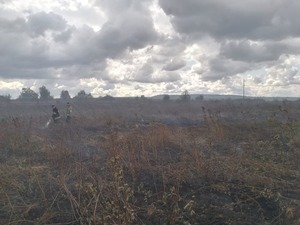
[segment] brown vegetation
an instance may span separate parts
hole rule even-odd
[[[51,115],[50,105],[41,112],[42,106],[37,104],[20,106],[14,105],[6,106],[10,116],[4,115],[0,128],[0,224],[116,224],[120,225],[141,224],[185,224],[244,225],[249,224],[270,225],[298,225],[300,221],[300,178],[299,174],[300,142],[299,103],[295,102],[233,102],[194,102],[186,103],[116,100],[112,102],[97,102],[73,103],[74,116],[71,124],[52,124],[47,128],[43,127]],[[64,104],[58,104],[59,108],[63,108]]]

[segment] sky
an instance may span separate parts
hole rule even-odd
[[[300,96],[300,13],[300,1],[294,0],[167,0],[0,0],[0,95],[10,94],[14,98],[18,97],[23,88],[30,88],[38,93],[39,87],[45,86],[54,97],[59,97],[62,90],[68,90],[71,96],[75,96],[81,89],[95,97],[109,95],[117,97],[130,96],[152,96],[162,94],[181,94],[186,90],[191,94],[211,94],[242,95],[244,82],[246,96],[277,96],[296,97]]]

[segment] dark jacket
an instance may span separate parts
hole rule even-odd
[[[55,107],[53,107],[53,110],[52,117],[54,120],[60,117],[60,115],[58,109]]]

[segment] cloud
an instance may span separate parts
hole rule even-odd
[[[0,73],[0,77],[21,78],[27,77],[26,73],[33,78],[39,79],[55,77],[59,71],[65,72],[60,74],[60,78],[67,77],[75,79],[82,76],[85,77],[96,74],[95,67],[105,69],[106,61],[109,58],[113,59],[121,56],[124,52],[142,48],[150,44],[155,43],[159,36],[154,28],[152,18],[149,10],[143,3],[136,3],[129,1],[125,4],[121,2],[105,1],[101,6],[107,17],[107,21],[103,23],[100,30],[96,32],[93,28],[86,25],[80,27],[76,27],[68,24],[64,17],[52,12],[43,12],[31,13],[27,16],[20,16],[15,19],[0,18],[0,30],[2,31],[0,47],[0,63],[2,70]],[[73,73],[73,76],[67,75],[74,72],[74,67],[81,71],[86,70],[84,74]]]
[[[249,40],[240,40],[238,41],[228,41],[222,44],[220,51],[220,55],[230,59],[243,61],[248,62],[256,62],[275,61],[279,59],[282,54],[287,54],[300,53],[300,48],[290,43],[278,42],[253,42]]]
[[[251,69],[254,69],[252,64],[246,62],[240,61],[235,61],[230,59],[219,57],[218,57],[211,59],[209,62],[209,71],[206,72],[201,74],[202,79],[206,81],[215,81],[241,73],[243,73]]]
[[[53,39],[55,42],[59,42],[66,43],[70,40],[74,31],[75,30],[71,27],[59,33],[55,34],[53,34]]]
[[[154,28],[153,21],[149,9],[144,6],[143,1],[138,2],[136,1],[118,1],[106,1],[101,1],[101,6],[103,10],[107,15],[107,22],[103,24],[103,25],[97,36],[96,41],[96,46],[98,50],[103,52],[109,58],[115,58],[120,54],[127,49],[132,50],[143,48],[151,44],[155,43],[158,38],[159,38],[158,34]]]
[[[176,59],[172,59],[168,64],[163,67],[163,70],[170,71],[174,71],[178,70],[182,68],[186,65],[186,63],[183,59],[175,58]]]
[[[172,16],[171,22],[177,31],[183,34],[189,35],[191,38],[206,34],[218,39],[226,38],[231,39],[244,39],[261,40],[265,39],[276,40],[281,40],[288,37],[294,37],[300,35],[300,24],[297,17],[300,2],[292,0],[280,1],[267,0],[262,2],[258,0],[249,0],[245,1],[233,0],[226,1],[220,0],[203,0],[199,1],[189,0],[184,1],[178,0],[159,0],[160,5],[167,15]]]
[[[177,73],[173,71],[155,71],[153,67],[150,63],[147,63],[141,67],[134,75],[134,77],[130,80],[132,81],[144,83],[154,83],[169,82],[173,82],[181,79],[180,75]]]
[[[19,81],[1,81],[0,79],[0,95],[5,95],[9,94],[14,97],[16,97],[19,92],[19,91],[23,86],[23,84]]]
[[[33,16],[35,19],[30,18],[27,22],[24,18],[19,17],[11,20],[0,17],[0,31],[2,31],[0,37],[0,62],[1,68],[0,77],[15,78],[24,78],[29,77],[33,78],[54,77],[48,72],[51,72],[53,66],[55,66],[55,60],[53,60],[51,49],[51,43],[46,39],[52,37],[32,37],[31,34],[36,34],[45,35],[45,30],[58,31],[62,30],[66,27],[63,22],[62,25],[56,25],[57,21],[63,21],[60,17],[53,14],[49,15],[39,13],[38,18],[45,16],[45,21],[50,20],[44,24],[46,24],[44,29],[41,29],[43,22],[40,23],[39,26],[32,26],[29,23],[36,19],[34,14]]]
[[[263,43],[252,43],[251,41],[247,40],[243,40],[241,41],[232,41],[224,43],[221,47],[220,54],[225,57],[235,60],[239,60],[247,62],[251,62],[270,61],[278,59],[280,55],[283,51],[283,46],[278,46],[277,48],[273,46],[267,46]]]
[[[267,85],[276,86],[287,86],[293,84],[300,84],[300,74],[299,76],[298,71],[299,70],[297,67],[293,66],[293,61],[297,60],[298,59],[293,56],[289,56],[285,57],[281,57],[280,59],[281,63],[267,69],[266,68],[267,76],[268,76],[266,81]]]
[[[127,49],[137,49],[142,48],[150,44],[155,43],[156,37],[157,39],[157,34],[149,17],[147,17],[137,12],[133,13],[128,12],[128,15],[124,18],[111,21],[104,24],[96,38],[95,47],[100,51],[104,53],[106,57],[113,58],[117,57],[122,52]]]
[[[61,31],[65,30],[67,22],[59,15],[56,14],[52,12],[48,13],[44,12],[40,12],[38,13],[29,15],[27,19],[27,23],[31,32],[36,36],[41,35],[45,35],[45,31],[49,30],[54,31]]]
[[[300,26],[298,11],[300,2],[292,0],[283,1],[279,0],[247,0],[243,1],[235,0],[143,0],[137,1],[133,0],[57,1],[38,1],[34,0],[22,1],[13,0],[7,1],[1,0],[0,8],[0,82],[18,82],[26,86],[45,85],[54,88],[54,93],[58,95],[62,88],[70,89],[70,93],[76,94],[80,89],[86,88],[94,94],[133,94],[165,92],[180,93],[184,90],[199,92],[235,93],[240,91],[236,87],[243,77],[253,86],[251,93],[266,93],[267,86],[284,85],[291,95],[295,95],[293,85],[298,85],[299,80]],[[85,82],[77,83],[82,78]],[[95,84],[89,87],[88,83]]]

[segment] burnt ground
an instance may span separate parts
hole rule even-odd
[[[0,220],[5,224],[235,224],[281,224],[298,225],[300,221],[299,158],[300,137],[299,126],[299,106],[293,102],[249,103],[232,102],[197,102],[193,104],[145,102],[124,102],[74,103],[74,116],[71,124],[65,124],[63,119],[59,124],[50,124],[47,128],[43,125],[48,121],[49,116],[43,105],[10,105],[8,111],[3,117],[0,137],[1,147],[1,189]],[[59,108],[63,109],[63,103],[58,103]]]

